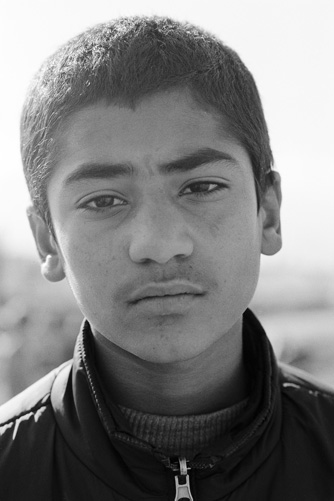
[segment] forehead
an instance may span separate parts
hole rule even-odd
[[[232,157],[236,149],[248,160],[248,154],[229,133],[224,125],[224,119],[213,112],[199,106],[187,91],[174,90],[153,95],[142,100],[134,107],[98,102],[74,112],[65,123],[58,138],[57,170],[74,168],[78,165],[86,163],[127,162],[132,165],[145,166],[154,169],[158,165],[189,154],[199,149],[212,148],[220,150]]]

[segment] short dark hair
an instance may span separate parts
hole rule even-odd
[[[187,88],[200,106],[210,110],[223,120],[229,132],[244,146],[250,157],[254,174],[258,204],[265,189],[272,183],[271,172],[273,161],[268,132],[260,98],[254,79],[237,54],[214,36],[192,25],[158,17],[128,17],[98,25],[71,39],[44,63],[32,82],[24,105],[21,122],[21,149],[25,175],[33,204],[38,213],[44,218],[52,230],[52,223],[46,193],[48,179],[56,162],[56,142],[57,132],[71,113],[87,105],[103,100],[107,102],[133,106],[146,96],[173,88]]]

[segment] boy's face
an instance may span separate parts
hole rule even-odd
[[[84,108],[71,116],[59,140],[61,154],[56,168],[49,182],[48,197],[57,243],[40,230],[35,232],[38,244],[50,257],[44,268],[45,275],[53,280],[61,279],[63,269],[78,302],[93,329],[120,347],[144,359],[157,362],[168,362],[186,359],[196,356],[232,330],[251,300],[257,283],[261,250],[270,255],[279,250],[278,237],[269,220],[269,214],[278,207],[276,195],[272,194],[267,204],[258,211],[252,168],[247,151],[224,132],[213,115],[199,108],[184,91],[172,91],[148,97],[134,109],[100,103]]]

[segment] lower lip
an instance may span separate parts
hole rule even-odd
[[[159,296],[144,298],[130,305],[139,312],[156,315],[174,315],[187,313],[186,312],[203,296],[195,294],[176,294],[178,295],[163,296]]]

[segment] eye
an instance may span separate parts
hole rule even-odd
[[[225,189],[227,187],[223,184],[210,181],[197,181],[192,183],[187,186],[182,190],[181,195],[193,195],[197,197],[208,196],[218,191]]]
[[[81,204],[80,208],[87,210],[98,212],[102,212],[117,207],[121,206],[126,205],[126,201],[125,201],[118,197],[110,195],[99,195]]]

